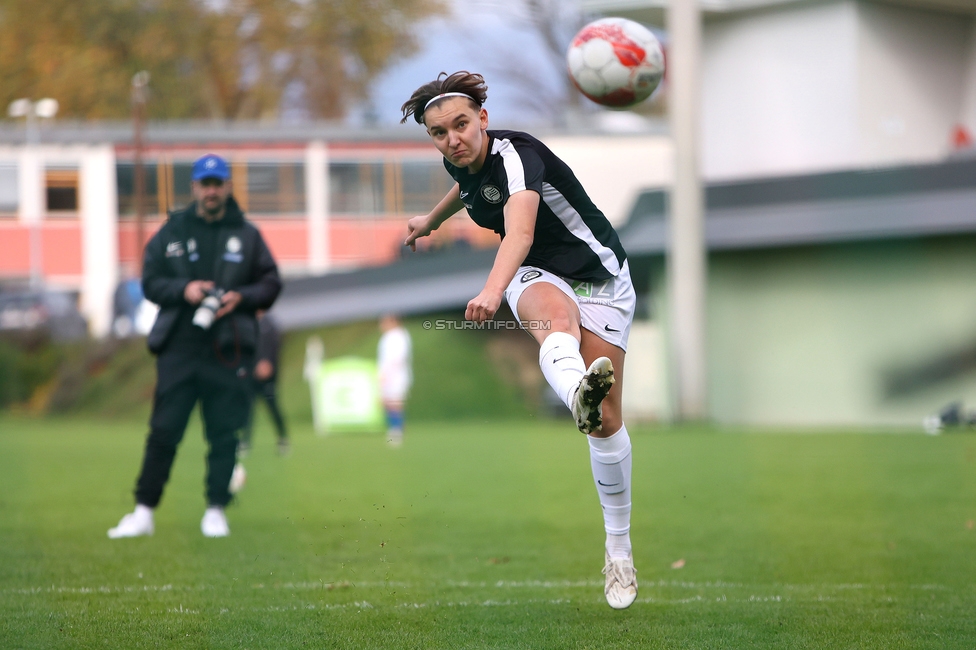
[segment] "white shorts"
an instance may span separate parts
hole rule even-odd
[[[381,399],[385,401],[404,402],[407,397],[411,383],[411,377],[409,373],[405,372],[390,372],[381,376],[379,382]]]
[[[582,327],[595,334],[604,340],[626,351],[627,344],[636,306],[636,294],[631,281],[628,262],[625,262],[618,276],[603,281],[591,282],[568,280],[533,266],[522,266],[503,294],[516,318],[521,322],[517,309],[518,302],[525,289],[538,282],[546,282],[557,287],[577,304],[580,314]]]

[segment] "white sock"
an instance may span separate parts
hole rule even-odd
[[[631,551],[631,546],[629,534],[631,507],[631,471],[632,465],[631,444],[626,427],[622,425],[616,433],[606,438],[587,437],[590,448],[591,466],[595,484],[603,510],[606,531],[607,535],[606,548],[612,558],[626,558]]]
[[[579,351],[580,342],[571,335],[563,332],[554,332],[547,337],[540,346],[539,363],[545,378],[563,402],[570,408],[572,395],[586,371],[586,367]]]
[[[137,503],[133,514],[140,519],[144,520],[153,521],[153,509],[146,505]]]
[[[618,559],[623,559],[628,557],[632,551],[632,547],[629,532],[622,535],[607,534],[606,539],[606,549],[611,558]]]

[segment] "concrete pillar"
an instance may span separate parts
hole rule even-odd
[[[19,202],[18,219],[29,228],[29,256],[30,280],[32,287],[38,288],[44,283],[43,270],[43,220],[46,209],[46,181],[43,155],[36,143],[30,142],[21,149],[19,158],[18,183]]]
[[[701,18],[698,0],[672,0],[668,8],[669,52],[669,109],[672,135],[675,143],[675,179],[670,198],[670,246],[668,254],[671,353],[675,377],[676,414],[680,419],[697,420],[707,417],[705,339],[706,253],[704,235],[704,197],[700,176]]]
[[[26,146],[20,149],[18,165],[18,188],[19,202],[18,217],[21,222],[27,224],[42,220],[46,206],[44,168],[43,160],[39,150],[36,146]]]
[[[88,318],[91,334],[96,337],[104,337],[110,333],[113,305],[113,296],[119,277],[118,226],[118,209],[115,154],[112,146],[105,145],[85,148],[81,152],[79,189],[80,197],[80,216],[82,227],[82,264],[83,274],[81,296],[81,311]]]
[[[308,270],[315,275],[327,272],[330,266],[329,251],[329,198],[328,175],[328,151],[325,143],[321,141],[313,141],[308,146],[305,156],[305,178],[308,237]]]

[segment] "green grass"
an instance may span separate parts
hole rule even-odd
[[[203,504],[203,443],[197,422],[189,427],[151,538],[109,541],[104,533],[131,507],[131,490],[140,459],[145,425],[135,421],[0,416],[0,648],[956,648],[976,645],[976,437],[967,435],[725,433],[708,429],[634,429],[634,543],[641,587],[638,601],[624,613],[609,610],[602,595],[602,521],[589,469],[585,442],[569,423],[517,422],[413,425],[402,449],[389,449],[378,436],[315,438],[307,426],[295,425],[292,456],[278,459],[266,424],[257,430],[245,489],[229,515],[233,535],[223,540],[204,539],[198,530]]]
[[[537,386],[522,386],[505,373],[505,360],[491,357],[490,347],[500,336],[508,336],[508,347],[525,346],[522,356],[534,366],[538,346],[522,332],[493,332],[485,330],[424,330],[422,321],[439,318],[461,320],[464,314],[441,314],[404,320],[413,342],[415,383],[406,408],[410,420],[483,419],[490,417],[516,418],[542,414],[536,389],[545,381],[538,371]],[[53,346],[31,354],[20,352],[16,359],[4,357],[5,348],[0,344],[0,408],[5,404],[4,395],[13,395],[8,401],[28,402],[41,381],[28,382],[18,369],[42,366],[57,378],[52,385],[42,386],[42,399],[35,398],[35,411],[112,418],[148,418],[156,378],[154,358],[147,351],[144,339],[133,339],[106,345],[95,345],[79,350],[66,346]],[[308,421],[312,420],[308,386],[303,377],[305,347],[308,336],[319,336],[324,342],[327,357],[353,356],[374,359],[380,334],[376,321],[370,321],[285,333],[280,358],[279,395],[282,408],[288,418]],[[37,361],[42,353],[53,360],[54,370]],[[4,372],[5,362],[11,360],[11,372]],[[60,359],[66,359],[59,372],[55,370]]]
[[[463,315],[443,314],[403,320],[412,338],[415,380],[407,405],[407,417],[412,420],[444,420],[457,418],[524,417],[530,410],[520,389],[507,382],[491,359],[487,348],[493,332],[485,330],[424,330],[422,321],[439,318],[463,320]],[[278,386],[283,408],[291,418],[310,421],[312,417],[308,386],[302,375],[306,342],[310,335],[318,335],[324,342],[327,357],[352,356],[375,359],[380,332],[376,323],[371,321],[326,327],[313,330],[290,332],[284,337],[280,363],[282,371]],[[532,352],[524,355],[534,364],[538,347],[526,336],[518,331],[518,336],[527,343]]]

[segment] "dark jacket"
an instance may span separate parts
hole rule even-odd
[[[228,200],[224,217],[209,227],[196,215],[196,202],[192,203],[183,210],[172,213],[168,220],[145,246],[142,285],[146,298],[159,306],[160,310],[147,341],[150,350],[155,354],[163,352],[171,342],[174,332],[187,327],[197,306],[188,304],[184,298],[185,287],[193,279],[213,280],[217,288],[238,291],[243,298],[234,311],[213,323],[208,334],[218,350],[230,350],[252,355],[257,345],[258,329],[254,311],[271,307],[281,288],[277,266],[258,229],[246,220],[236,201],[231,196]],[[211,259],[201,259],[197,247],[189,244],[193,232],[202,227],[214,228],[216,240]]]

